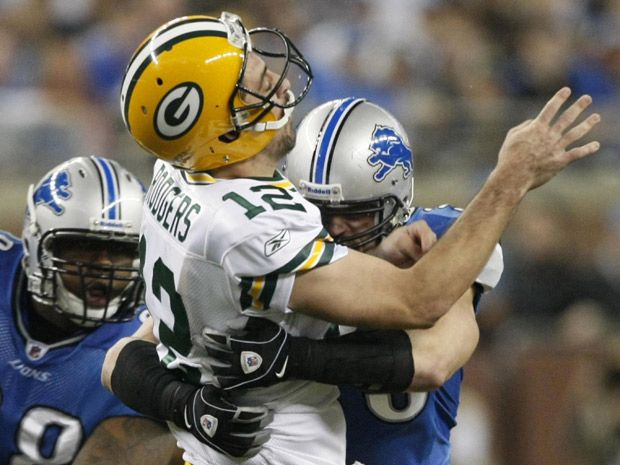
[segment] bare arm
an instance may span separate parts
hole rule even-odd
[[[176,447],[176,441],[166,426],[149,419],[141,417],[115,417],[107,420],[100,424],[87,440],[74,461],[72,465],[132,465],[155,464],[168,465],[183,464],[182,451]]]
[[[158,342],[153,335],[153,322],[152,318],[147,318],[132,336],[121,338],[107,351],[102,368],[102,385],[111,391],[111,379],[112,373],[116,365],[116,362],[121,351],[128,343],[134,340],[142,340],[152,342],[156,344]]]
[[[473,290],[469,289],[455,304],[432,328],[423,330],[412,330],[408,331],[411,341],[415,367],[415,373],[409,391],[427,391],[436,389],[441,386],[460,368],[468,361],[477,346],[479,338],[479,330],[473,307]]]
[[[351,251],[348,256],[331,265],[314,269],[298,276],[291,297],[291,307],[300,312],[345,325],[380,328],[424,328],[433,325],[469,288],[486,263],[520,202],[528,191],[544,184],[571,162],[594,153],[600,148],[597,141],[570,149],[567,147],[583,137],[601,120],[599,114],[593,114],[580,123],[575,124],[576,119],[591,103],[590,96],[583,96],[563,112],[558,112],[570,95],[570,89],[564,88],[554,95],[536,118],[525,122],[509,131],[500,151],[497,165],[479,192],[456,222],[437,244],[413,266],[403,270],[376,258]]]

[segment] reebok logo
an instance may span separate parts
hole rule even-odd
[[[284,229],[270,239],[265,243],[264,249],[264,253],[266,257],[268,257],[274,254],[278,251],[285,247],[290,241],[290,233],[288,229]]]

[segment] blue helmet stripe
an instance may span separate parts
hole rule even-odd
[[[99,168],[103,175],[105,193],[104,198],[104,210],[106,213],[108,219],[120,219],[120,211],[118,203],[119,194],[116,177],[114,174],[114,169],[108,161],[100,157],[93,157],[96,161]]]
[[[333,148],[336,142],[339,130],[351,110],[356,104],[364,101],[364,99],[350,97],[342,100],[338,106],[329,114],[327,123],[324,125],[325,129],[322,136],[321,142],[318,147],[318,150],[314,158],[314,165],[312,168],[311,181],[317,183],[326,183],[330,164],[330,158],[333,152]]]

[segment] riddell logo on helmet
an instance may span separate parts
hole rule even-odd
[[[157,133],[164,139],[175,139],[184,135],[192,128],[199,118],[203,107],[203,96],[201,88],[195,83],[191,82],[186,82],[176,86],[165,95],[158,105],[154,117],[154,126]]]
[[[376,125],[372,135],[371,143],[369,147],[373,154],[368,157],[367,161],[372,166],[380,165],[379,169],[374,173],[373,178],[376,181],[381,182],[398,166],[402,167],[403,171],[403,179],[407,178],[412,174],[413,168],[413,157],[411,149],[406,145],[402,138],[392,127]]]

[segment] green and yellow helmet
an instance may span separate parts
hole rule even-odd
[[[121,109],[124,122],[130,133],[139,144],[154,155],[178,167],[194,171],[208,170],[241,161],[257,154],[267,146],[277,132],[288,120],[292,109],[307,95],[312,79],[310,66],[287,36],[277,29],[259,28],[247,31],[238,16],[225,12],[218,18],[203,16],[187,16],[170,21],[151,33],[136,50],[127,67],[121,89]],[[249,54],[256,54],[279,79],[270,89],[252,89],[243,85]],[[287,103],[277,103],[273,96],[287,79],[290,84]],[[274,107],[284,108],[283,117],[277,118]]]

